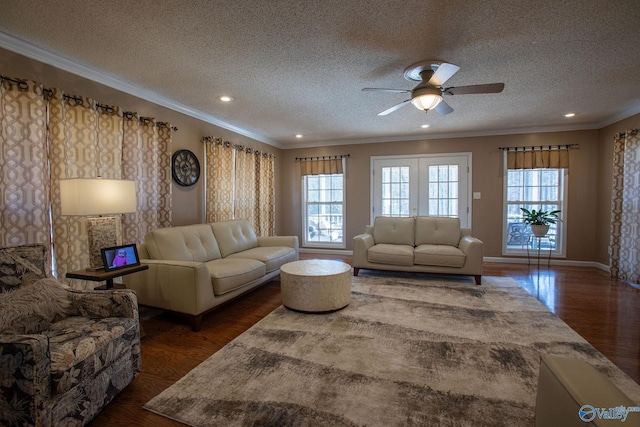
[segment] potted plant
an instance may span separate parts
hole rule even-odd
[[[529,210],[525,208],[520,208],[523,212],[523,222],[530,226],[532,233],[537,237],[542,237],[546,235],[551,224],[555,224],[562,221],[559,217],[560,210],[548,211],[538,210],[537,212],[535,209]]]

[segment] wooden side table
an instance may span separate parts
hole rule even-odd
[[[113,279],[118,277],[149,269],[148,265],[138,265],[136,266],[128,267],[109,272],[105,272],[104,270],[79,270],[65,273],[67,278],[85,280],[99,282],[106,281],[106,285],[94,288],[96,290],[105,290],[114,289]]]

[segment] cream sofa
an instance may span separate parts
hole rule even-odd
[[[474,275],[476,284],[481,285],[483,250],[483,242],[471,236],[470,228],[461,228],[458,218],[420,216],[416,217],[376,217],[373,226],[367,225],[364,233],[354,237],[353,263],[355,277],[361,269],[368,269],[453,274]]]
[[[192,329],[196,331],[200,330],[203,315],[222,304],[279,276],[281,265],[298,259],[299,249],[297,236],[280,236],[258,237],[247,220],[231,220],[221,222],[156,229],[146,234],[144,244],[137,245],[142,264],[148,265],[150,269],[126,276],[126,287],[135,290],[140,304],[190,316]]]

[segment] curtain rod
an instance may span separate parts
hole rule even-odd
[[[257,149],[253,149],[252,147],[236,144],[232,144],[230,141],[224,140],[224,142],[222,138],[217,138],[210,136],[203,136],[202,139],[203,143],[212,143],[216,145],[222,145],[228,148],[232,147],[237,150],[258,155],[262,155],[264,157],[270,157],[274,158],[277,157],[273,154],[265,151],[261,151]]]
[[[24,89],[23,90],[28,88],[28,84],[26,81],[18,80],[7,77],[3,75],[0,75],[0,80],[4,80],[17,84],[20,89]]]
[[[624,133],[617,134],[615,135],[615,139],[621,138],[625,138],[627,136],[626,132],[622,132]],[[636,128],[636,129],[629,130],[629,132],[631,135],[632,136],[636,135],[640,130],[640,129]]]
[[[295,161],[319,160],[323,160],[338,159],[346,158],[350,157],[350,154],[342,154],[340,155],[321,156],[309,157],[297,157],[296,156]]]
[[[557,150],[564,149],[569,149],[578,148],[580,144],[567,144],[563,145],[552,145],[542,146],[544,145],[536,146],[525,146],[503,147],[499,147],[498,150],[508,150],[506,151],[513,150],[517,151],[520,150],[525,151],[528,149],[533,150],[540,149],[538,150],[547,149],[559,149]]]

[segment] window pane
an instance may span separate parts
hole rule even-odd
[[[523,223],[523,214],[520,208],[548,211],[559,210],[563,204],[563,185],[562,178],[564,172],[560,169],[534,169],[530,170],[508,170],[505,175],[507,180],[505,199],[506,207],[505,230],[505,253],[524,254],[534,249],[537,256],[538,243],[541,251],[562,251],[561,228],[563,223],[552,225],[546,237],[540,239],[532,238],[529,226]]]
[[[304,206],[305,223],[304,228],[304,243],[314,246],[335,246],[344,247],[343,233],[344,185],[344,174],[339,174],[326,175],[305,176],[303,182],[306,202]]]
[[[459,169],[459,165],[438,165],[429,167],[429,198],[428,215],[437,216],[447,216],[458,217],[458,193],[459,185],[458,181]]]

